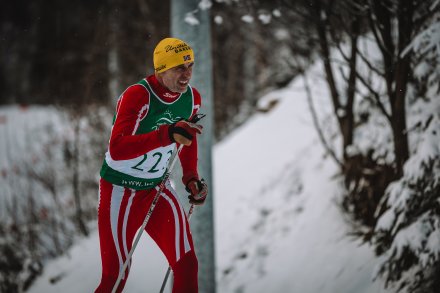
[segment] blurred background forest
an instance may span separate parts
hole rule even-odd
[[[317,130],[330,158],[337,162],[345,179],[346,194],[341,209],[352,218],[357,236],[371,243],[378,255],[386,255],[379,272],[385,279],[413,292],[439,292],[440,221],[439,102],[440,58],[440,1],[358,0],[354,1],[310,0],[224,0],[211,2],[211,32],[214,86],[215,138],[218,142],[256,111],[270,111],[270,107],[260,107],[257,100],[268,91],[285,86],[295,77],[303,77],[308,88],[306,69],[318,59],[323,65],[322,78],[326,80],[334,110],[333,117],[314,117]],[[96,220],[97,174],[105,149],[115,102],[125,88],[153,72],[152,53],[157,42],[170,34],[170,2],[149,0],[45,1],[16,0],[2,3],[0,23],[0,129],[1,133],[0,284],[0,292],[23,292],[41,272],[46,260],[61,254],[78,238],[89,233],[89,222]],[[402,234],[416,229],[417,238],[409,245],[401,245]],[[364,39],[377,48],[375,55],[361,45]],[[30,105],[39,107],[24,116]]]
[[[170,1],[116,1],[76,1],[65,3],[54,1],[21,1],[5,3],[1,13],[1,32],[2,38],[1,49],[0,104],[38,104],[80,108],[94,104],[112,106],[122,91],[134,82],[152,73],[152,53],[158,41],[170,35]],[[240,113],[246,117],[252,112],[261,91],[288,83],[296,73],[296,69],[287,61],[291,55],[311,57],[314,49],[314,41],[307,36],[307,26],[299,20],[295,22],[295,30],[286,29],[285,17],[269,25],[263,21],[247,22],[242,16],[255,14],[262,9],[269,17],[278,4],[267,1],[267,10],[251,2],[230,1],[230,3],[212,3],[212,36],[216,105],[216,137],[220,138],[237,120]]]

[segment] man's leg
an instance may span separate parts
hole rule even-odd
[[[168,182],[164,189],[147,226],[146,230],[152,238],[158,245],[165,255],[173,271],[174,279],[173,293],[194,293],[198,292],[198,281],[197,277],[198,271],[198,264],[194,249],[192,238],[188,221],[182,206],[179,201],[175,192]]]
[[[107,293],[111,291],[117,279],[124,262],[131,248],[134,236],[143,221],[142,209],[136,208],[133,204],[139,193],[134,190],[114,185],[102,179],[100,181],[100,198],[98,212],[98,225],[100,241],[102,268],[101,282],[95,292],[98,293]],[[130,263],[119,285],[117,292],[121,292],[125,285],[129,273]]]

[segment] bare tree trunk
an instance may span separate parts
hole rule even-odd
[[[357,42],[359,35],[359,22],[357,19],[353,18],[350,29],[351,50],[351,54],[347,61],[350,69],[349,76],[347,82],[346,101],[344,106],[341,95],[338,91],[331,61],[331,55],[329,43],[327,37],[327,30],[331,28],[322,15],[323,13],[330,14],[330,11],[324,11],[320,0],[314,0],[313,2],[314,8],[312,8],[313,17],[319,40],[321,56],[323,61],[327,82],[333,104],[335,114],[339,123],[339,127],[343,140],[343,152],[344,162],[347,158],[347,147],[353,143],[354,120],[353,109],[353,105],[356,89],[356,85],[357,73],[356,69],[357,51]]]
[[[313,0],[314,6],[313,12],[314,14],[314,24],[315,24],[319,39],[320,49],[321,56],[324,63],[324,67],[326,75],[327,83],[329,87],[330,92],[333,103],[335,115],[340,108],[339,94],[337,90],[336,84],[332,67],[330,59],[330,51],[328,42],[327,37],[326,25],[321,15],[323,11],[320,0]],[[338,120],[339,118],[337,114]]]
[[[118,8],[119,4],[117,0],[111,0],[111,8],[109,12],[108,23],[108,61],[109,83],[109,90],[111,102],[111,105],[116,105],[121,90],[120,71],[120,51],[118,45],[118,37],[121,37],[120,20],[119,12]]]
[[[348,157],[347,152],[347,147],[353,143],[354,121],[353,105],[355,96],[356,88],[356,84],[357,70],[356,66],[357,62],[357,54],[358,50],[357,48],[358,44],[357,43],[359,35],[359,23],[358,19],[352,20],[351,29],[350,42],[351,40],[351,52],[349,62],[349,67],[350,69],[347,87],[347,100],[344,113],[344,118],[342,122],[342,126],[344,141],[344,147],[343,154],[345,161]]]
[[[79,184],[79,164],[80,158],[79,151],[80,129],[80,118],[78,114],[74,114],[76,115],[74,123],[75,123],[74,127],[74,140],[72,169],[73,171],[73,182],[72,180],[76,209],[76,215],[75,215],[78,227],[80,232],[87,236],[89,233],[87,228],[84,222],[82,209],[81,204],[81,200]]]
[[[395,93],[395,100],[391,103],[392,114],[394,118],[392,123],[394,138],[394,144],[396,157],[397,173],[400,177],[403,173],[403,165],[409,157],[409,151],[406,120],[406,106],[405,108],[408,79],[408,76],[411,74],[410,69],[410,62],[411,54],[406,54],[402,57],[402,53],[411,41],[413,29],[413,16],[414,12],[413,1],[403,1],[399,3],[398,12],[398,27],[399,31],[398,50],[397,61],[395,75],[395,82],[396,86]]]
[[[409,44],[411,40],[413,29],[413,17],[414,9],[412,1],[399,1],[396,5],[397,15],[393,13],[391,3],[379,0],[375,0],[372,6],[370,24],[382,53],[384,65],[384,76],[387,86],[387,94],[389,99],[391,110],[391,117],[390,122],[393,133],[394,150],[395,154],[396,174],[399,178],[403,173],[403,165],[409,157],[409,150],[406,126],[406,106],[405,108],[408,79],[410,72],[410,64],[411,54],[409,53],[402,56],[402,53]],[[393,33],[392,23],[393,19],[397,20],[397,25],[395,34],[397,34],[397,45]]]

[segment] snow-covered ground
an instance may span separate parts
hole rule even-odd
[[[293,292],[310,293],[359,293],[386,292],[381,281],[373,282],[372,277],[378,260],[367,245],[363,245],[348,235],[350,227],[336,203],[342,197],[337,166],[324,152],[313,126],[302,81],[299,77],[286,88],[270,93],[261,100],[262,104],[278,99],[276,106],[268,113],[257,113],[243,125],[214,147],[214,194],[217,273],[217,291],[223,293]],[[96,231],[90,237],[81,241],[70,250],[68,254],[49,263],[45,268],[44,273],[30,289],[30,293],[73,292],[92,292],[98,283],[100,274],[99,244]],[[158,292],[167,267],[165,260],[156,246],[147,237],[143,237],[134,255],[133,264],[125,292]],[[310,78],[315,106],[321,118],[331,111],[325,84],[317,76],[320,67],[316,67]]]
[[[89,238],[84,239],[77,244],[64,256],[53,261],[46,267],[43,275],[34,284],[28,292],[48,293],[71,292],[93,292],[99,282],[101,272],[98,234],[96,228]],[[131,268],[130,275],[124,291],[136,293],[147,292],[159,292],[161,284],[167,268],[167,264],[159,249],[154,242],[144,235],[141,239],[133,256],[133,264]]]

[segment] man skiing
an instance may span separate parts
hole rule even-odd
[[[189,85],[194,63],[194,53],[190,46],[181,40],[173,38],[165,38],[156,45],[153,58],[155,73],[129,87],[123,92],[118,101],[108,148],[100,173],[98,220],[102,267],[101,281],[95,292],[111,292],[131,248],[136,231],[140,228],[167,170],[168,162],[176,145],[184,145],[179,157],[183,172],[182,181],[190,195],[189,199],[192,204],[203,204],[207,195],[207,185],[199,177],[197,169],[197,135],[201,134],[203,127],[191,121],[201,107],[201,97],[198,91]],[[167,180],[145,229],[165,255],[174,274],[173,292],[198,292],[198,265],[187,217],[171,184]],[[122,292],[129,273],[130,264],[126,270],[116,292]]]

